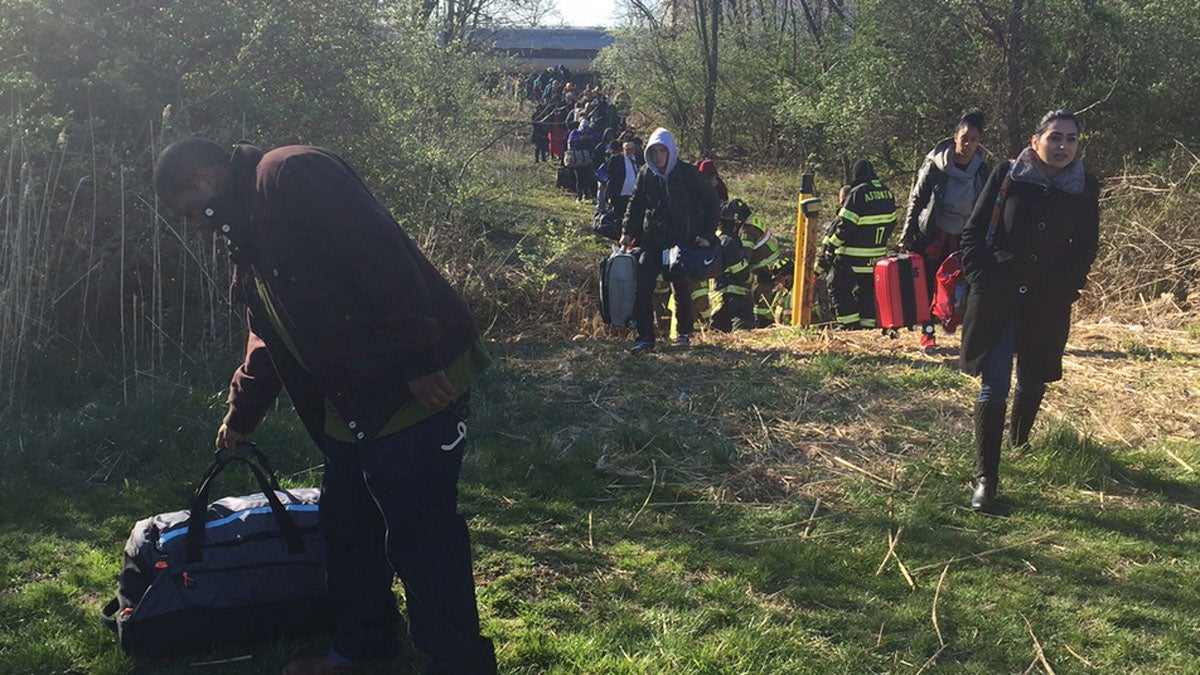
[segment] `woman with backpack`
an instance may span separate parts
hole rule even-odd
[[[976,108],[962,113],[953,135],[939,142],[924,159],[911,192],[903,231],[900,240],[900,249],[923,256],[930,299],[934,297],[935,275],[942,262],[953,252],[959,250],[959,238],[988,176],[988,167],[983,161],[980,144],[984,134],[984,114]],[[936,348],[935,321],[923,323],[920,335],[920,347],[923,352],[930,353]]]
[[[577,128],[569,133],[567,142],[568,166],[574,171],[576,198],[578,202],[594,199],[595,193],[595,181],[593,175],[593,152],[600,138],[591,127],[590,122],[585,118],[579,120]]]
[[[1047,384],[1062,378],[1062,360],[1071,322],[1071,305],[1078,299],[1097,252],[1100,190],[1097,178],[1086,171],[1078,154],[1080,125],[1072,112],[1055,109],[1043,117],[1027,146],[1016,159],[999,163],[991,174],[962,234],[963,266],[970,285],[960,355],[962,371],[981,376],[982,384],[974,410],[975,452],[975,487],[970,507],[983,511],[994,505],[1006,409],[1015,355],[1017,376],[1009,432],[1010,448],[1026,445]]]

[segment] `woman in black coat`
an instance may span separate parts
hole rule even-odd
[[[999,163],[991,174],[961,237],[965,269],[970,285],[961,349],[961,366],[965,373],[982,376],[982,385],[974,411],[976,471],[972,508],[987,509],[995,500],[1005,413],[1015,353],[1017,376],[1010,427],[1010,447],[1025,445],[1047,383],[1061,379],[1063,354],[1070,327],[1072,303],[1078,298],[1098,249],[1099,181],[1085,170],[1078,154],[1079,124],[1071,112],[1057,109],[1044,116],[1029,145],[1016,159]],[[1008,182],[994,234],[988,234],[1001,187]]]

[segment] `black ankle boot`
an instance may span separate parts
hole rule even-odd
[[[971,508],[974,510],[987,510],[993,505],[996,495],[996,480],[985,477],[976,478],[974,491],[971,500]]]
[[[1013,396],[1009,433],[1010,447],[1015,449],[1026,445],[1042,400],[1042,394],[1033,395],[1019,390]]]
[[[999,402],[976,403],[974,413],[975,441],[976,486],[971,502],[971,508],[978,510],[988,509],[995,500],[998,480],[998,469],[1006,408],[1004,401]]]

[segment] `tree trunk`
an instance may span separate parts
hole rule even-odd
[[[708,156],[711,151],[716,102],[716,93],[719,58],[718,39],[721,20],[721,0],[695,0],[694,6],[698,32],[700,39],[705,65],[703,129],[699,148],[701,156]]]
[[[1008,148],[1010,157],[1015,157],[1026,143],[1022,110],[1022,95],[1024,88],[1024,78],[1023,57],[1025,38],[1024,32],[1025,28],[1023,18],[1024,0],[1012,0],[1008,21],[1007,31],[1008,37],[1005,53],[1008,87],[1005,110],[1005,118],[1008,135]]]

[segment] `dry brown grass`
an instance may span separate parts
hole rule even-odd
[[[1101,249],[1093,269],[1090,286],[1083,304],[1088,310],[1107,312],[1140,307],[1143,322],[1161,312],[1160,304],[1168,304],[1185,311],[1193,307],[1200,271],[1200,220],[1197,215],[1200,205],[1200,158],[1181,144],[1158,173],[1128,172],[1105,180],[1101,208]]]
[[[509,366],[542,374],[546,400],[588,406],[590,422],[565,426],[556,441],[565,455],[580,438],[610,438],[628,426],[653,421],[647,428],[703,428],[710,437],[695,444],[713,443],[712,435],[725,438],[736,450],[728,463],[714,463],[702,453],[662,449],[672,445],[654,433],[646,440],[606,446],[595,470],[615,478],[650,478],[652,462],[659,479],[702,486],[707,502],[746,505],[819,500],[836,509],[852,484],[866,481],[881,490],[916,494],[927,480],[960,480],[950,464],[968,461],[972,407],[978,380],[953,374],[957,367],[958,336],[938,336],[944,354],[928,357],[917,353],[915,333],[891,341],[875,332],[796,331],[779,328],[737,335],[705,334],[691,351],[664,350],[640,366],[651,371],[628,376],[614,347],[583,341],[550,355],[529,348]],[[1163,442],[1200,437],[1200,339],[1186,330],[1090,318],[1075,325],[1065,359],[1065,379],[1050,386],[1039,427],[1061,421],[1113,448],[1157,450]],[[821,375],[819,385],[804,384],[804,371],[831,354],[846,365]],[[903,380],[926,372],[938,384],[922,389]],[[891,385],[872,386],[870,377],[890,378]],[[930,465],[942,476],[928,476]],[[749,384],[738,387],[739,378],[748,378]]]

